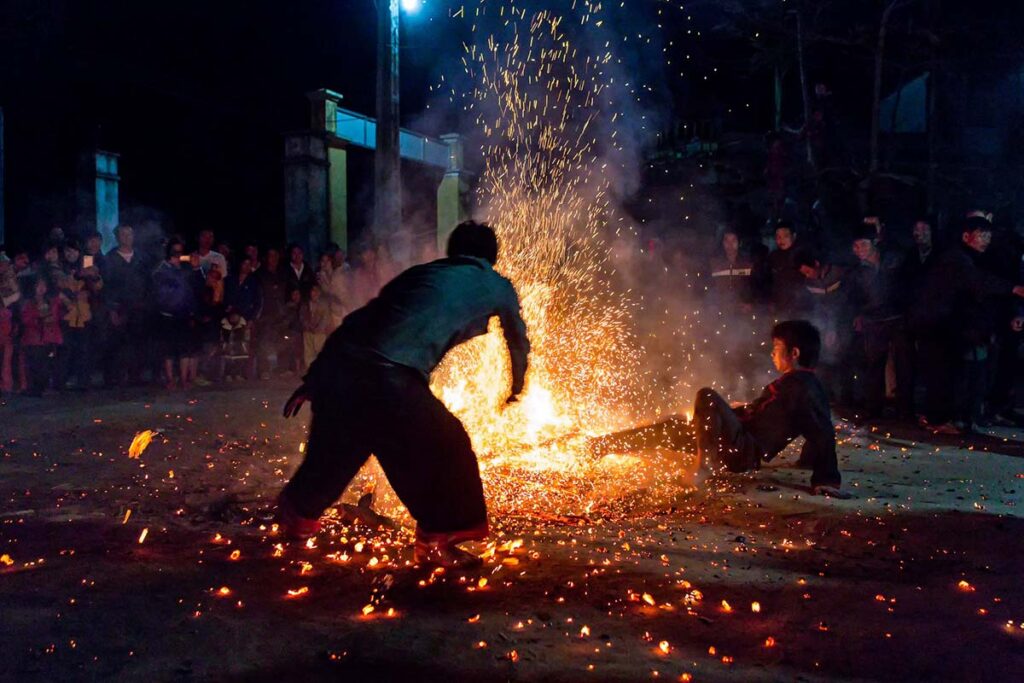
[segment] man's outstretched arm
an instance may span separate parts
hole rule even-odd
[[[525,323],[522,316],[518,297],[513,289],[509,300],[498,312],[499,318],[510,355],[511,361],[512,382],[510,399],[516,398],[523,391],[530,347]]]

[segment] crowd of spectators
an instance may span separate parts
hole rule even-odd
[[[274,374],[301,374],[346,314],[371,299],[392,273],[373,247],[362,248],[352,264],[339,246],[332,243],[313,265],[298,244],[284,249],[247,244],[237,252],[227,243],[217,243],[212,230],[201,230],[193,245],[176,236],[163,241],[156,250],[137,248],[132,225],[120,225],[115,229],[116,246],[104,253],[99,233],[70,238],[55,228],[38,256],[22,250],[8,254],[0,249],[0,393],[40,396],[45,392],[161,383],[171,390],[216,382],[270,378]]]
[[[877,217],[865,217],[842,250],[825,251],[790,222],[778,222],[769,238],[743,240],[736,229],[722,228],[710,258],[703,262],[688,249],[666,251],[665,271],[685,273],[688,289],[700,291],[706,316],[703,325],[724,329],[725,375],[748,374],[767,320],[806,318],[820,327],[824,342],[819,370],[836,406],[867,422],[887,418],[915,422],[939,432],[962,433],[993,423],[1020,425],[1015,398],[1019,350],[1024,322],[1024,245],[1017,233],[993,224],[991,215],[975,211],[950,226],[941,242],[933,220],[924,218],[892,230]],[[192,245],[177,237],[162,240],[161,253],[136,248],[133,227],[123,224],[116,229],[117,246],[103,254],[98,233],[68,239],[57,228],[35,260],[29,252],[0,253],[0,392],[38,396],[49,390],[62,391],[157,382],[173,388],[302,373],[346,314],[367,302],[398,269],[378,249],[363,248],[351,262],[339,246],[331,245],[311,263],[300,246],[260,248],[252,243],[237,251],[204,229]]]
[[[742,326],[742,320],[803,318],[814,322],[822,331],[824,346],[819,370],[836,406],[847,408],[858,421],[871,422],[884,419],[913,422],[940,433],[965,433],[994,424],[1020,426],[1015,397],[1021,331],[1024,326],[1024,245],[1016,232],[993,224],[991,215],[975,210],[948,227],[945,241],[939,241],[934,220],[923,217],[909,225],[891,229],[876,216],[869,216],[853,229],[847,248],[829,254],[802,236],[794,223],[782,222],[775,225],[773,245],[755,240],[743,249],[737,232],[725,227],[714,256],[703,270],[706,308]],[[736,357],[745,357],[743,345],[749,336],[736,335]]]

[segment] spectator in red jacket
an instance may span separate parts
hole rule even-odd
[[[60,323],[67,309],[68,300],[54,288],[46,277],[34,276],[26,281],[26,293],[20,310],[21,338],[21,347],[27,360],[28,388],[24,393],[29,396],[41,396],[52,380],[56,367],[56,359],[63,343],[63,337]]]

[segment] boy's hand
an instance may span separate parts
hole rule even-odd
[[[286,419],[296,416],[303,405],[309,398],[308,388],[303,384],[295,390],[284,406],[283,415]]]

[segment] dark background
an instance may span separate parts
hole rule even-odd
[[[74,189],[82,153],[96,147],[121,153],[121,216],[130,222],[154,218],[167,230],[191,235],[203,227],[214,227],[222,237],[268,241],[282,239],[282,133],[308,125],[307,91],[325,86],[344,94],[343,106],[372,115],[374,108],[374,3],[370,0],[245,0],[150,2],[103,0],[0,0],[0,103],[6,113],[6,210],[8,242],[35,247],[53,224],[76,228]],[[783,123],[799,128],[803,114],[795,62],[793,22],[780,14],[781,2],[694,0],[681,9],[663,2],[637,2],[615,11],[616,31],[638,38],[621,50],[642,89],[637,97],[663,134],[645,140],[648,152],[677,146],[699,125],[705,137],[760,136],[772,127],[772,59],[784,62]],[[1019,184],[1019,155],[1007,166],[1022,109],[1024,62],[1024,2],[920,0],[899,11],[890,31],[883,92],[933,66],[943,68],[950,112],[943,138],[951,144],[946,160],[950,168],[985,171],[974,185],[949,182],[964,198],[996,182]],[[805,3],[809,82],[826,82],[833,91],[833,109],[851,167],[864,167],[870,110],[874,43],[882,0]],[[458,117],[439,100],[422,116],[439,74],[455,77],[467,26],[448,18],[449,10],[466,2],[428,0],[423,13],[403,19],[402,51],[403,123],[433,135],[455,129]],[[371,202],[372,157],[368,151],[350,154],[350,221],[357,237]],[[887,145],[888,168],[920,175],[922,152],[913,145]],[[973,155],[970,140],[951,147],[955,132],[969,126],[995,134],[988,155]],[[434,179],[425,175],[419,188],[413,171],[409,194],[429,196]],[[688,169],[671,169],[661,183],[686,184]],[[1002,190],[988,205],[1010,202]]]

